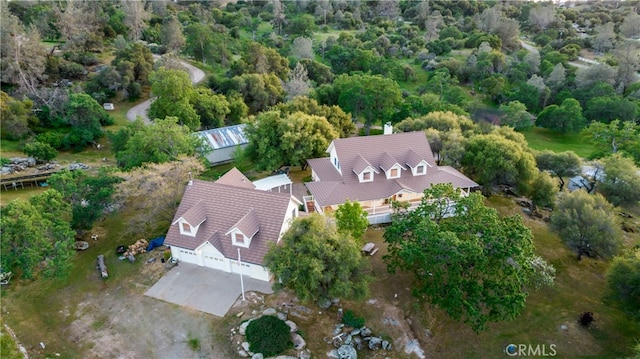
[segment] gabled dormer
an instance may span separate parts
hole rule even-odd
[[[380,167],[385,173],[387,179],[393,179],[401,177],[401,171],[407,169],[400,164],[398,160],[385,151],[382,155],[380,159]]]
[[[411,170],[413,176],[417,176],[426,175],[427,171],[427,167],[431,167],[431,165],[423,158],[415,152],[413,150],[409,150],[406,160],[406,164]]]
[[[224,234],[231,236],[232,245],[247,248],[250,246],[251,241],[258,232],[259,230],[259,221],[255,210],[252,208]]]
[[[194,205],[175,221],[171,225],[178,225],[179,230],[181,235],[196,237],[198,230],[200,226],[206,219],[206,208],[204,202],[200,201]]]
[[[374,166],[370,164],[367,160],[360,156],[358,156],[353,168],[353,172],[357,175],[360,183],[367,182],[372,182],[374,179],[374,174],[379,174],[379,173]]]

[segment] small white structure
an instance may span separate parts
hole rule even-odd
[[[248,144],[248,140],[244,132],[245,124],[237,125],[196,132],[196,135],[202,137],[211,148],[213,150],[206,155],[209,162],[214,165],[232,161],[234,152],[239,148],[244,148]]]
[[[585,177],[581,176],[576,176],[569,179],[568,188],[570,192],[572,192],[579,189],[583,189],[588,190],[590,186],[589,182]]]
[[[104,110],[111,111],[115,109],[114,104],[112,103],[104,103],[103,106]]]
[[[292,182],[289,177],[285,174],[280,174],[272,176],[266,178],[254,181],[255,188],[259,190],[276,192],[280,193],[285,191],[288,189],[289,194],[292,194]]]

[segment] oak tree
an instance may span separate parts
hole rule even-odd
[[[360,254],[360,247],[354,239],[346,233],[337,231],[336,227],[323,216],[316,214],[294,220],[290,227],[277,245],[272,246],[264,258],[265,264],[276,279],[273,286],[277,289],[286,288],[291,289],[301,301],[337,298],[350,299],[358,299],[363,298],[367,295],[370,278],[365,272],[367,265],[366,259]]]
[[[414,274],[413,294],[419,298],[425,298],[445,311],[453,319],[466,321],[475,331],[482,331],[489,322],[515,319],[524,307],[527,294],[526,286],[534,274],[532,263],[534,256],[533,236],[519,215],[501,218],[495,209],[485,207],[481,194],[473,193],[465,198],[449,184],[438,184],[425,191],[425,196],[418,208],[413,211],[397,214],[392,223],[385,231],[384,237],[389,253],[383,257],[391,274],[400,269]]]
[[[561,192],[565,184],[564,178],[576,176],[580,174],[582,169],[582,162],[579,156],[578,156],[572,151],[567,151],[558,153],[548,150],[537,152],[535,155],[536,162],[539,169],[543,171],[547,171],[551,174],[557,177],[560,183],[559,189]]]
[[[582,190],[577,190],[570,193],[563,193],[560,198],[554,211],[550,218],[550,228],[559,235],[563,242],[568,248],[577,253],[578,261],[582,256],[607,258],[616,254],[621,236],[621,230],[613,206],[600,194],[590,194]]]

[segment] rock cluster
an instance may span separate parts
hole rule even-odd
[[[326,342],[332,344],[336,349],[331,350],[327,355],[332,358],[345,359],[357,359],[357,351],[368,350],[376,351],[379,350],[392,351],[392,343],[384,339],[380,336],[375,336],[370,328],[366,327],[358,328],[353,328],[347,327],[343,324],[337,324],[334,329],[331,337],[324,338]]]
[[[275,359],[311,359],[311,354],[309,350],[305,350],[306,346],[306,342],[302,336],[297,333],[298,329],[298,325],[291,320],[287,320],[287,313],[280,312],[273,308],[267,308],[260,313],[255,311],[251,314],[259,314],[259,315],[241,323],[237,330],[233,329],[232,331],[232,335],[238,334],[242,336],[246,336],[246,330],[250,322],[264,316],[275,316],[279,319],[282,320],[289,326],[291,334],[291,339],[294,345],[294,349],[298,351],[298,356],[279,356]],[[260,353],[252,353],[249,348],[249,343],[246,341],[239,342],[238,340],[239,347],[237,348],[239,356],[244,358],[263,359],[263,355]]]
[[[32,157],[24,157],[26,158],[18,157],[8,159],[10,163],[2,166],[1,171],[0,169],[2,175],[10,174],[23,171],[30,167],[34,167],[36,164],[36,160]]]

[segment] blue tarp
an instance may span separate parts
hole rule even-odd
[[[149,252],[155,248],[163,245],[165,238],[165,236],[160,236],[150,241],[150,242],[146,250],[148,252]]]

